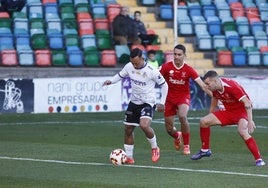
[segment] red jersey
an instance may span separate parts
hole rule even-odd
[[[242,98],[246,96],[249,100],[249,97],[241,85],[239,85],[236,81],[226,78],[221,78],[221,80],[223,87],[223,92],[215,91],[213,92],[213,96],[222,102],[224,106],[227,111],[232,110],[240,110],[238,109],[244,110],[244,104],[241,102],[240,102]]]
[[[165,63],[161,66],[160,71],[161,75],[162,74],[169,86],[167,98],[172,99],[174,99],[183,96],[187,95],[190,99],[190,79],[191,77],[194,81],[195,80],[200,77],[199,76],[197,72],[192,67],[185,63],[179,68],[175,66],[173,61],[172,61]]]

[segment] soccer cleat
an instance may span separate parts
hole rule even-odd
[[[153,148],[152,151],[152,158],[151,156],[152,162],[157,162],[159,160],[160,156],[160,149],[158,146],[157,148]]]
[[[205,152],[202,151],[202,150],[198,150],[200,151],[196,154],[194,155],[192,155],[191,159],[193,160],[197,160],[202,158],[203,157],[210,157],[212,153],[211,150],[209,150]]]
[[[189,155],[190,153],[190,146],[188,145],[184,145],[183,148],[183,154],[185,155]]]
[[[134,164],[135,162],[133,158],[130,158],[128,156],[124,164]]]
[[[180,150],[180,149],[181,145],[180,147],[181,143],[181,136],[182,134],[179,130],[178,133],[178,138],[174,139],[174,146],[176,150]]]
[[[264,166],[265,164],[265,162],[261,159],[257,159],[259,160],[256,160],[255,164],[256,162],[256,166]]]

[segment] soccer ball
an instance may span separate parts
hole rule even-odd
[[[113,165],[121,165],[125,163],[127,158],[126,154],[124,150],[117,148],[119,149],[114,149],[110,154],[110,161],[111,161]]]

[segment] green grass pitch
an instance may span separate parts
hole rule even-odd
[[[189,156],[183,155],[181,151],[175,151],[172,138],[167,135],[164,127],[163,114],[156,112],[152,125],[156,133],[161,152],[161,157],[158,163],[152,163],[150,146],[140,128],[135,128],[135,148],[134,153],[135,165],[112,166],[109,160],[109,153],[116,148],[123,148],[124,129],[122,123],[124,112],[106,113],[40,114],[1,115],[0,128],[0,188],[88,188],[141,188],[146,187],[165,188],[192,188],[196,187],[217,188],[225,187],[232,188],[264,188],[268,187],[268,110],[254,110],[254,118],[257,128],[253,134],[260,148],[263,158],[267,164],[263,167],[255,167],[253,157],[238,134],[235,126],[227,127],[212,127],[211,144],[213,156],[196,161],[192,161]],[[191,149],[192,155],[200,149],[199,128],[199,118],[206,114],[206,111],[190,111],[188,116],[191,127]]]

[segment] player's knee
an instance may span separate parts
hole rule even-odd
[[[133,131],[133,128],[130,126],[125,126],[125,130],[124,128],[125,132],[126,135],[131,135]]]
[[[250,136],[249,132],[248,134],[248,129],[246,128],[238,128],[238,132],[241,137],[245,140],[247,140]]]
[[[200,127],[205,128],[209,126],[208,124],[209,124],[206,118],[201,118],[200,121]]]
[[[187,117],[185,116],[179,116],[179,120],[181,123],[182,124],[186,124],[187,122]]]
[[[176,132],[176,129],[173,125],[167,124],[166,123],[165,129],[166,127],[166,131],[170,136],[175,130]]]

